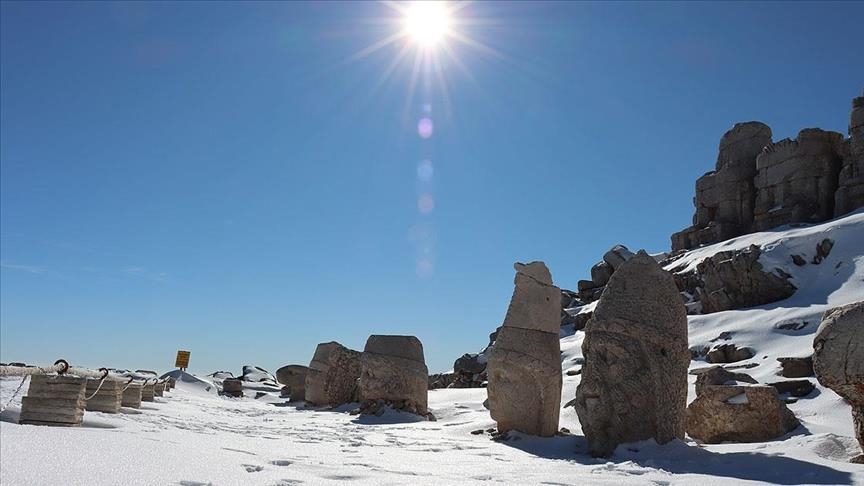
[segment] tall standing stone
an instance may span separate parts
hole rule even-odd
[[[360,352],[349,349],[336,342],[328,342],[319,344],[311,361],[306,375],[305,388],[305,394],[306,402],[314,405],[325,406],[333,406],[357,400],[357,381],[360,375]]]
[[[826,311],[814,339],[813,367],[818,380],[823,385],[831,389],[846,400],[852,407],[852,411],[855,434],[862,448],[864,448],[864,300]],[[864,460],[864,454],[858,458],[858,462]]]
[[[361,359],[361,372],[359,380],[359,396],[362,401],[373,400],[382,400],[393,403],[398,403],[407,409],[422,415],[427,413],[428,370],[424,358],[422,343],[415,336],[373,335],[368,338]]]
[[[582,369],[582,379],[577,389],[575,407],[591,452],[595,456],[608,456],[621,443],[652,439],[661,444],[684,437],[687,393],[687,371],[690,359],[687,343],[687,324],[686,311],[672,276],[644,251],[639,251],[637,255],[619,267],[613,275],[597,306],[593,317],[586,326],[582,348],[585,364]]]
[[[499,433],[514,430],[538,436],[553,436],[558,430],[562,383],[559,330],[560,326],[560,289],[552,284],[551,274],[543,262],[533,262],[528,264],[516,263],[515,289],[503,325],[499,331],[487,364],[489,406],[491,417],[497,421]]]

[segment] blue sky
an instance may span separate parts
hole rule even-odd
[[[864,63],[859,62],[862,3],[580,3],[473,3],[458,11],[452,28],[477,44],[447,40],[459,63],[437,47],[441,76],[421,77],[409,99],[413,52],[388,71],[407,38],[358,59],[351,56],[401,29],[400,14],[379,3],[66,3],[3,2],[0,26],[0,361],[52,362],[61,356],[78,365],[170,369],[177,348],[190,349],[192,371],[234,370],[247,362],[272,369],[288,363],[308,363],[317,342],[336,340],[360,350],[369,334],[414,334],[423,341],[430,371],[445,371],[461,353],[480,350],[503,319],[512,290],[513,261],[545,260],[557,285],[571,290],[610,245],[668,251],[670,234],[690,224],[694,179],[714,167],[718,138],[736,121],[761,120],[772,126],[775,141],[814,126],[846,133],[851,100],[864,89]],[[416,126],[423,116],[433,120],[432,136],[421,139]]]

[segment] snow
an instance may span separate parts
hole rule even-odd
[[[788,435],[764,443],[703,445],[689,439],[660,446],[651,441],[621,445],[610,459],[590,458],[574,408],[562,407],[560,425],[573,433],[551,438],[537,438],[515,433],[506,441],[492,441],[489,435],[470,432],[496,426],[484,404],[486,389],[446,389],[429,391],[429,406],[438,421],[431,422],[389,409],[382,417],[352,416],[353,403],[330,410],[316,410],[280,399],[278,387],[265,382],[245,381],[246,398],[221,397],[216,393],[227,372],[201,377],[174,370],[178,387],[137,410],[124,408],[118,415],[87,411],[82,428],[59,428],[19,425],[20,394],[0,416],[0,485],[62,484],[67,485],[273,485],[357,483],[362,484],[477,484],[491,482],[510,484],[703,484],[864,484],[864,467],[847,462],[861,451],[853,435],[850,406],[817,383],[816,390],[789,406],[803,424]],[[756,308],[690,316],[690,345],[707,344],[724,332],[730,333],[730,342],[756,350],[751,369],[740,369],[763,383],[782,380],[777,356],[808,356],[821,314],[828,308],[864,298],[864,211],[825,224],[753,234],[689,252],[669,265],[686,268],[717,252],[756,244],[764,248],[760,260],[767,269],[780,268],[792,275],[798,290],[790,299]],[[561,337],[562,371],[576,370],[582,362],[581,345],[585,333],[576,330]],[[819,265],[810,264],[817,243],[827,236],[836,241],[829,257]],[[581,376],[564,374],[562,405],[573,399]],[[21,380],[0,379],[0,404],[5,405]],[[801,268],[791,263],[790,254],[802,254],[809,263]],[[689,378],[688,402],[695,398],[695,375]],[[704,361],[695,360],[690,369],[708,366]],[[247,366],[248,374],[266,373]]]
[[[726,400],[726,403],[733,404],[748,404],[749,402],[746,393],[741,393],[741,394],[731,397]]]

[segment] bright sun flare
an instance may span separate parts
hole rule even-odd
[[[427,49],[433,47],[442,41],[448,33],[450,24],[449,13],[443,1],[418,1],[411,4],[406,10],[404,19],[405,33],[420,46]]]

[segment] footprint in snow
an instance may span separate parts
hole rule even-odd
[[[259,472],[263,470],[263,466],[258,465],[242,464],[247,473]]]
[[[275,460],[271,461],[271,464],[277,466],[287,466],[291,465],[294,461],[286,460]]]

